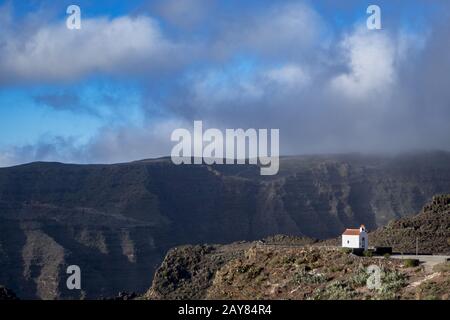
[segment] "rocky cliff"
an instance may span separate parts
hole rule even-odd
[[[450,255],[450,194],[446,195],[441,195],[433,197],[432,201],[424,207],[422,211],[417,215],[392,221],[385,226],[369,234],[370,244],[374,246],[388,246],[393,247],[393,251],[405,253],[415,253],[417,248],[418,252],[422,254],[439,254]]]
[[[37,163],[0,169],[0,282],[12,289],[22,298],[96,298],[113,296],[120,291],[144,292],[151,284],[153,273],[169,248],[183,244],[210,243],[227,243],[239,240],[253,240],[280,233],[318,238],[326,238],[338,236],[343,228],[364,223],[371,230],[391,220],[417,212],[435,194],[448,192],[450,188],[450,153],[435,152],[388,157],[347,155],[290,157],[282,158],[279,175],[272,177],[261,177],[257,166],[174,166],[169,159],[148,160],[116,165],[73,165],[54,163]],[[66,267],[73,264],[79,265],[82,271],[82,291],[70,291],[66,289]]]

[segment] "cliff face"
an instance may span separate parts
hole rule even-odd
[[[386,246],[392,246],[394,251],[406,253],[416,253],[416,243],[421,254],[438,254],[450,255],[450,194],[433,197],[431,203],[427,204],[419,214],[415,216],[402,218],[398,220],[392,221],[369,235],[371,245]]]
[[[450,188],[450,153],[426,153],[391,158],[350,155],[307,157],[290,157],[281,159],[280,174],[273,177],[261,177],[257,166],[174,166],[169,159],[153,160],[114,165],[66,165],[54,163],[39,163],[0,169],[0,282],[12,289],[22,298],[94,298],[114,296],[119,291],[143,291],[150,286],[152,275],[169,248],[182,244],[211,243],[225,243],[240,240],[252,240],[279,233],[320,238],[339,236],[343,228],[363,223],[371,230],[393,219],[417,212],[435,194],[448,192]],[[80,265],[82,272],[82,292],[65,289],[67,265]]]

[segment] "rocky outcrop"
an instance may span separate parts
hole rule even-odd
[[[146,293],[145,298],[153,300],[166,299],[170,299],[174,300],[179,299],[202,299],[206,298],[206,290],[211,286],[214,275],[221,267],[232,259],[243,254],[243,250],[248,246],[234,245],[230,245],[230,247],[220,246],[199,245],[197,246],[184,246],[171,249],[166,256],[162,264],[155,274],[151,290]]]
[[[385,226],[374,232],[369,234],[370,244],[376,246],[392,246],[394,251],[405,253],[416,253],[416,247],[421,254],[439,254],[450,255],[450,194],[433,197],[432,201],[424,207],[418,215],[404,218],[398,220],[392,221]]]
[[[18,299],[15,293],[11,290],[3,286],[0,286],[0,301],[11,300],[18,300]]]

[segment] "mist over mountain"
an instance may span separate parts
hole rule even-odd
[[[171,133],[178,128],[192,129],[194,121],[202,120],[206,128],[229,129],[280,129],[280,151],[283,155],[359,152],[400,152],[412,150],[450,149],[449,102],[450,39],[450,4],[448,0],[379,0],[382,30],[367,30],[369,1],[287,0],[281,1],[187,0],[182,4],[174,0],[108,1],[111,5],[79,0],[83,27],[79,30],[66,29],[67,4],[49,0],[29,1],[10,1],[0,4],[0,125],[0,167],[39,161],[54,161],[76,163],[114,163],[168,155],[172,148]]]
[[[336,237],[345,228],[365,224],[370,231],[387,224],[390,220],[414,214],[436,194],[448,193],[450,189],[450,152],[429,152],[387,156],[348,154],[336,155],[281,157],[279,174],[273,177],[261,176],[258,167],[253,165],[226,165],[220,166],[194,165],[176,166],[167,158],[111,165],[79,165],[55,163],[36,163],[0,169],[0,284],[12,289],[20,298],[95,298],[112,296],[121,291],[134,291],[143,292],[151,286],[152,275],[169,248],[182,244],[225,243],[241,240],[253,240],[276,234],[313,237],[322,239]],[[79,265],[82,271],[82,292],[66,290],[66,267],[73,264]]]

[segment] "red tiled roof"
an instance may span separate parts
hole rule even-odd
[[[344,235],[360,235],[360,230],[358,229],[346,229],[343,234]]]

